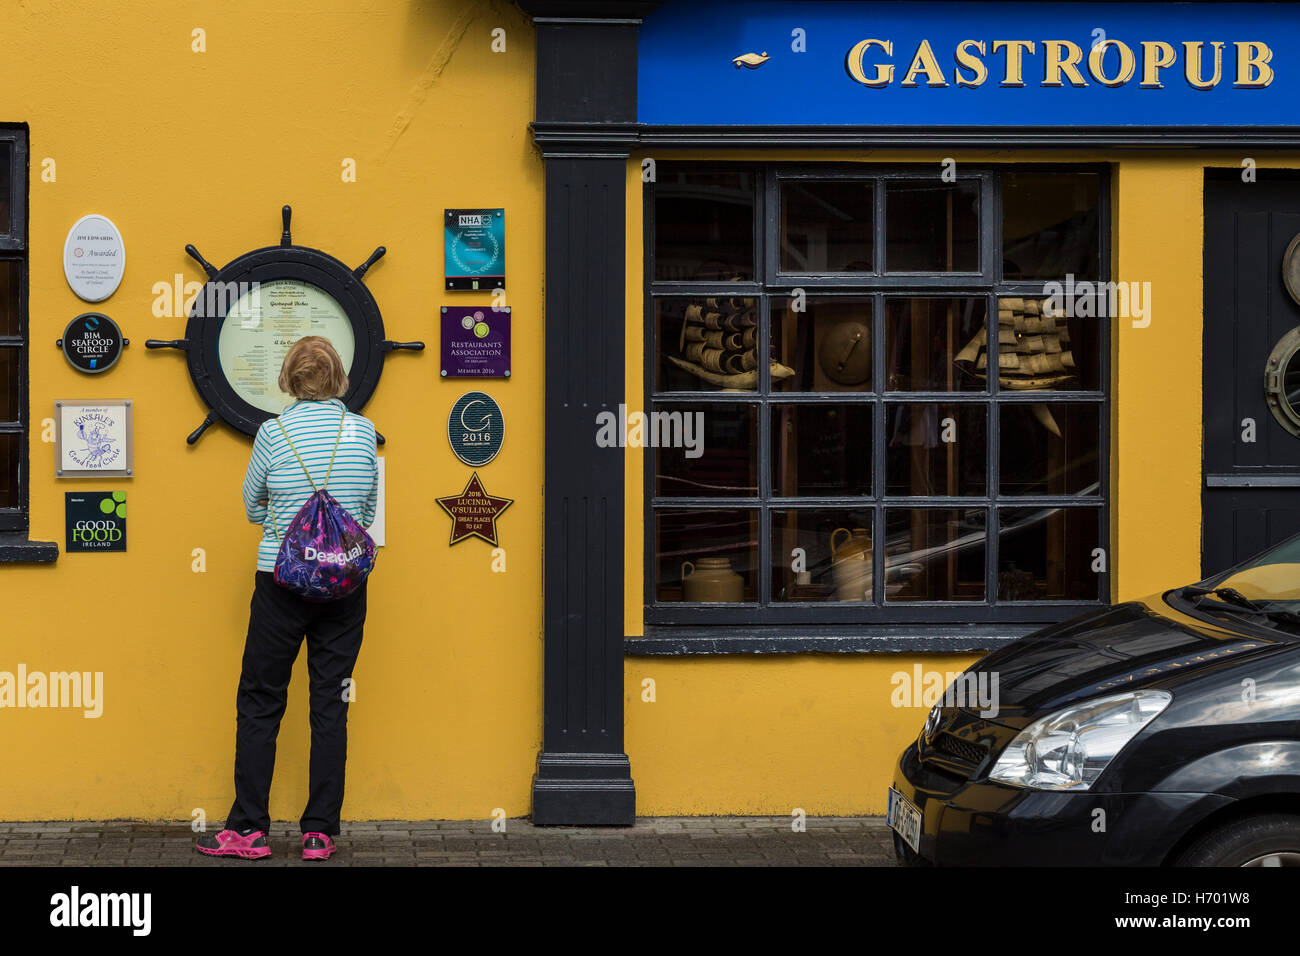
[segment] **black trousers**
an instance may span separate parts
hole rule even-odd
[[[300,821],[301,831],[339,835],[346,758],[349,685],[344,684],[351,677],[361,645],[366,611],[366,583],[348,597],[328,603],[310,603],[276,584],[272,572],[257,571],[237,698],[237,722],[235,768],[235,799],[226,820],[227,829],[270,829],[268,805],[280,722],[286,707],[291,671],[305,635],[308,649],[311,736],[308,801]]]

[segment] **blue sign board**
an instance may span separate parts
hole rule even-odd
[[[1084,3],[828,2],[669,0],[647,17],[638,32],[638,122],[657,125],[898,126],[1295,126],[1300,99],[1300,3]]]
[[[504,208],[488,208],[484,209],[447,209],[444,214],[444,254],[446,291],[471,291],[504,288]]]

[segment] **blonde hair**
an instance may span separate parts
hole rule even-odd
[[[339,356],[329,340],[321,336],[312,335],[297,339],[286,353],[278,379],[278,388],[300,400],[317,400],[331,398],[341,398],[346,394],[349,384],[346,372]]]

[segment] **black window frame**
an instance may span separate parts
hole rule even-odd
[[[0,507],[0,533],[15,533],[24,535],[29,531],[30,513],[30,416],[29,381],[30,329],[28,303],[29,274],[27,245],[28,153],[27,129],[23,126],[0,125],[0,145],[10,149],[10,218],[8,224],[0,224],[0,260],[18,262],[19,308],[17,335],[0,336],[0,347],[18,350],[18,421],[0,423],[0,435],[19,435],[19,463],[17,481],[17,507]]]
[[[668,297],[722,295],[757,298],[759,309],[758,341],[771,348],[772,300],[801,287],[810,296],[841,295],[873,298],[873,340],[884,342],[885,298],[891,295],[936,297],[985,296],[985,322],[996,323],[998,297],[1042,296],[1045,279],[1009,282],[1002,279],[1002,172],[1084,172],[1099,174],[1099,274],[1094,281],[1110,282],[1113,172],[1106,163],[1059,163],[957,164],[955,179],[980,183],[979,273],[892,273],[884,271],[885,181],[898,179],[943,183],[935,164],[801,163],[685,159],[659,161],[657,175],[643,190],[643,386],[646,411],[662,403],[754,404],[758,406],[758,495],[744,498],[660,498],[655,495],[656,448],[643,449],[643,620],[647,635],[674,628],[697,637],[734,630],[756,633],[772,625],[792,634],[932,629],[950,632],[966,627],[1040,626],[1108,605],[1111,597],[1111,389],[1113,319],[1099,321],[1098,389],[1051,391],[1051,404],[1071,402],[1099,406],[1098,493],[1094,495],[1005,495],[999,487],[1000,456],[998,410],[1005,404],[1043,402],[1044,392],[1002,390],[994,374],[984,392],[888,392],[883,389],[884,348],[873,349],[873,392],[773,392],[767,362],[759,359],[759,386],[754,392],[686,391],[657,392],[656,299]],[[985,507],[991,528],[998,528],[998,511],[1037,506],[1082,507],[1097,510],[1097,546],[1105,551],[1105,570],[1098,573],[1097,600],[997,602],[998,533],[985,536],[985,593],[983,601],[880,602],[873,604],[826,602],[774,602],[771,598],[772,509],[856,507],[872,511],[874,594],[883,594],[885,508]],[[655,189],[663,173],[684,168],[748,171],[755,175],[753,282],[655,280]],[[884,495],[884,457],[878,453],[885,436],[885,406],[892,401],[978,404],[987,408],[987,479],[984,495],[941,498]],[[771,494],[771,405],[831,401],[873,405],[873,495],[853,498],[784,498]],[[724,605],[656,601],[656,509],[681,507],[708,509],[758,509],[757,601]],[[779,273],[779,182],[796,179],[875,179],[873,239],[874,272],[868,273]]]

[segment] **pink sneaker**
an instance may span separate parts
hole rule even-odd
[[[246,836],[241,836],[237,831],[226,829],[214,835],[206,834],[200,837],[196,844],[196,849],[202,853],[215,856],[235,856],[247,859],[256,859],[270,856],[271,852],[265,833],[259,829]]]
[[[329,835],[317,832],[310,832],[302,834],[302,860],[326,860],[338,849]]]

